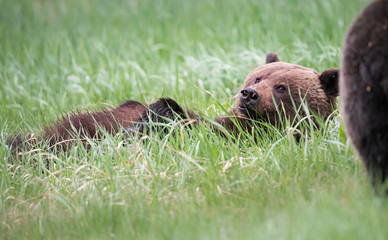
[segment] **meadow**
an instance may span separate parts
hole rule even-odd
[[[161,97],[171,97],[187,108],[193,109],[210,120],[229,109],[247,74],[258,65],[263,64],[267,53],[276,52],[282,60],[323,71],[340,65],[342,41],[351,22],[369,1],[365,0],[313,0],[309,1],[219,0],[182,1],[178,0],[129,0],[125,1],[81,0],[24,0],[14,1],[0,0],[0,235],[1,239],[305,239],[388,239],[388,199],[374,191],[364,167],[346,138],[340,110],[336,111],[332,121],[324,123],[326,127],[319,130],[309,129],[299,143],[284,132],[276,130],[261,134],[259,142],[246,135],[233,139],[220,136],[204,125],[189,129],[177,129],[178,134],[163,136],[152,133],[147,137],[139,137],[130,142],[108,135],[100,142],[91,140],[89,151],[80,142],[68,152],[55,154],[41,145],[41,150],[27,153],[13,162],[9,148],[3,143],[7,137],[15,133],[37,133],[66,112],[93,110],[115,106],[129,99],[149,103]]]

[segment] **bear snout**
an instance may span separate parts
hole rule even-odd
[[[260,98],[258,92],[253,89],[249,88],[244,88],[241,92],[240,99],[242,104],[246,107],[251,107],[255,105],[259,100]]]

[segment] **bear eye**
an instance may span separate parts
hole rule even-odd
[[[275,90],[279,93],[284,93],[286,91],[286,87],[283,85],[279,85],[275,87]]]
[[[255,84],[259,83],[261,81],[261,77],[257,77],[255,80]]]

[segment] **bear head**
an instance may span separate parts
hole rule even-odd
[[[287,117],[293,120],[297,114],[304,115],[304,107],[300,107],[302,102],[306,103],[310,110],[322,118],[327,119],[332,112],[336,109],[336,98],[339,92],[338,85],[338,81],[339,69],[329,69],[320,74],[316,70],[285,62],[281,62],[276,54],[271,53],[267,55],[266,64],[253,70],[246,78],[236,102],[234,112],[237,116],[251,119],[262,120],[269,120],[272,124],[276,124],[279,118]]]

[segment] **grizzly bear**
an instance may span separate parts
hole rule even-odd
[[[371,173],[373,183],[383,182],[388,177],[388,0],[378,0],[368,5],[355,20],[349,29],[345,38],[343,47],[340,80],[340,91],[342,108],[345,125],[352,144],[358,152],[362,159],[367,169]]]
[[[266,64],[255,69],[250,73],[243,84],[234,107],[228,114],[219,117],[214,120],[225,129],[235,134],[239,131],[252,131],[252,124],[258,121],[268,121],[272,124],[276,125],[280,118],[293,118],[298,114],[303,114],[303,111],[296,111],[304,99],[311,111],[326,120],[336,107],[336,98],[338,94],[338,69],[329,69],[320,74],[312,69],[289,63],[281,62],[276,54],[271,53],[267,55]],[[163,98],[149,105],[145,105],[135,101],[128,101],[114,109],[90,113],[79,113],[64,118],[44,130],[44,139],[48,139],[51,145],[70,140],[76,132],[83,136],[95,138],[99,137],[97,129],[101,127],[111,134],[116,134],[123,127],[128,133],[145,134],[149,127],[154,128],[160,123],[165,123],[172,120],[185,119],[191,119],[193,123],[201,121],[201,117],[193,112],[184,109],[172,99]],[[9,144],[12,144],[14,148],[20,148],[23,140],[18,136],[9,140]],[[219,128],[211,125],[214,130]]]
[[[273,125],[277,125],[280,119],[288,118],[292,120],[298,115],[305,115],[303,108],[297,111],[304,99],[311,111],[315,113],[323,119],[326,120],[336,108],[336,98],[338,95],[338,77],[339,69],[335,68],[329,69],[320,74],[316,70],[285,62],[281,62],[276,54],[271,53],[267,55],[266,64],[255,69],[248,75],[244,82],[240,91],[240,95],[235,102],[235,107],[225,116],[217,118],[216,121],[226,128],[234,132],[238,130],[236,126],[243,128],[248,131],[252,130],[251,125],[253,121],[263,121],[271,123]]]

